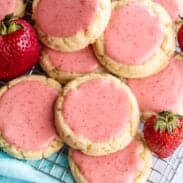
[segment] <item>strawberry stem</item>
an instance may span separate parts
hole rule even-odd
[[[12,20],[15,20],[16,17],[12,16],[14,15],[12,14],[5,16],[4,20],[0,21],[0,35],[5,35],[10,34],[17,31],[18,30],[22,29],[23,28],[22,25],[18,24]]]

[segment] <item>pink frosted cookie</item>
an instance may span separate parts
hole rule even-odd
[[[51,48],[55,50],[69,52],[76,51],[86,47],[91,43],[92,43],[102,34],[106,27],[110,17],[111,11],[111,4],[110,0],[68,0],[70,1],[62,0],[33,0],[33,18],[36,23],[36,28],[39,34],[41,41],[46,45]]]
[[[105,156],[97,157],[84,155],[84,154],[78,151],[74,150],[70,150],[69,159],[71,170],[75,178],[77,183],[134,183],[145,183],[148,177],[152,163],[152,156],[150,152],[146,146],[140,141],[134,139],[126,148],[115,153]]]
[[[58,95],[61,90],[60,84],[53,80],[42,76],[24,76],[26,77],[21,77],[10,82],[5,86],[1,88],[0,93],[0,146],[4,151],[13,156],[20,159],[40,159],[48,156],[57,151],[63,146],[63,142],[57,135],[54,125],[54,105]]]
[[[54,78],[62,83],[66,83],[68,81],[76,78],[76,77],[84,75],[88,73],[98,72],[102,72],[103,69],[101,67],[95,55],[94,55],[91,45],[87,47],[78,51],[70,53],[62,52],[58,52],[53,50],[46,47],[42,50],[41,65],[42,67],[50,77]]]
[[[14,13],[14,15],[19,16],[23,16],[24,14],[25,9],[25,5],[23,1],[24,0],[1,0],[0,3],[0,20],[4,19],[5,16],[9,14]]]
[[[139,104],[140,109],[142,113],[142,118],[146,118],[153,112],[158,113],[165,110],[170,110],[178,113],[183,114],[182,108],[183,94],[183,60],[181,57],[177,56],[170,59],[170,63],[168,67],[163,71],[153,76],[141,79],[129,79],[127,83],[135,95]]]
[[[173,21],[174,21],[178,20],[179,16],[183,16],[183,1],[181,0],[154,0],[154,2],[156,2],[163,6],[168,12],[170,15]]]
[[[57,130],[62,138],[64,138],[65,142],[73,148],[78,149],[89,155],[105,155],[116,151],[122,149],[130,143],[136,133],[139,121],[139,109],[135,97],[126,85],[120,80],[110,75],[106,74],[101,75],[99,74],[89,74],[72,81],[66,85],[63,94],[58,99],[56,105],[56,124]]]
[[[140,1],[136,0],[132,0],[126,1],[121,0],[112,2],[113,10],[112,15],[109,23],[107,28],[102,36],[98,39],[94,45],[95,51],[97,56],[104,67],[105,67],[113,73],[121,77],[132,78],[140,78],[152,75],[160,71],[165,68],[168,64],[168,60],[170,56],[174,53],[175,49],[175,33],[173,27],[173,22],[168,14],[159,4],[155,3],[150,0],[144,0]]]

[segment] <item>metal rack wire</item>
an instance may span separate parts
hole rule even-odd
[[[75,182],[71,174],[68,164],[67,153],[68,155],[68,147],[65,145],[63,149],[58,153],[54,154],[54,155],[47,159],[43,159],[38,161],[27,161],[29,164],[37,170],[45,174],[50,176],[56,180],[61,183],[73,183]],[[173,180],[177,173],[177,171],[183,161],[183,146],[181,146],[174,154],[171,158],[164,160],[159,159],[154,156],[153,159],[153,165],[151,173],[147,181],[147,183],[172,183]],[[25,18],[29,20],[31,20],[31,7],[32,1],[30,0],[26,0],[27,5],[27,9]],[[26,74],[45,74],[41,69],[39,65],[37,65],[30,71]],[[4,85],[5,83],[1,81],[0,82],[0,87]],[[51,165],[49,166],[44,166],[46,165]]]
[[[37,161],[29,161],[29,165],[30,164],[37,170],[47,175],[48,175],[62,183],[74,183],[74,180],[70,172],[69,165],[68,167],[67,150],[67,146],[64,146],[64,147],[59,153],[55,154],[49,158],[48,159],[44,159]],[[45,168],[45,164],[47,167],[49,168]],[[50,164],[52,166],[47,166]]]

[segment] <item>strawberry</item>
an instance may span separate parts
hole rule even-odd
[[[182,25],[181,25],[178,31],[177,38],[179,46],[182,52],[183,50],[183,25]],[[183,19],[181,16],[180,18],[180,23],[182,24],[183,23]]]
[[[3,80],[9,80],[21,75],[22,74],[26,72],[34,65],[39,61],[40,53],[40,46],[38,41],[37,36],[34,30],[28,22],[22,19],[16,19],[11,16],[13,15],[7,15],[4,20],[0,21],[0,79]]]
[[[169,111],[164,111],[156,115],[154,115],[147,120],[144,125],[144,137],[148,146],[151,150],[153,152],[159,156],[161,158],[166,158],[170,156],[178,147],[182,142],[183,140],[183,117],[179,115],[176,115]]]

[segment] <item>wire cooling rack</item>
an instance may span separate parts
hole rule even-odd
[[[61,183],[73,183],[75,182],[71,174],[70,169],[68,165],[68,161],[67,157],[68,153],[68,147],[65,145],[63,149],[60,152],[53,155],[47,159],[43,159],[38,161],[27,161],[30,165],[40,172],[50,176],[54,179]],[[153,160],[153,165],[151,173],[147,181],[147,183],[172,183],[175,177],[180,166],[183,162],[183,146],[181,146],[174,154],[173,156],[165,160],[156,158],[154,155]],[[32,1],[30,0],[26,0],[27,5],[27,9],[25,18],[30,21],[32,21],[31,18],[31,7]],[[45,74],[42,70],[39,65],[37,65],[30,71],[26,74],[32,75],[30,74]],[[0,81],[0,87],[4,85],[5,83],[6,82]],[[182,174],[182,178],[183,180],[183,176]]]

